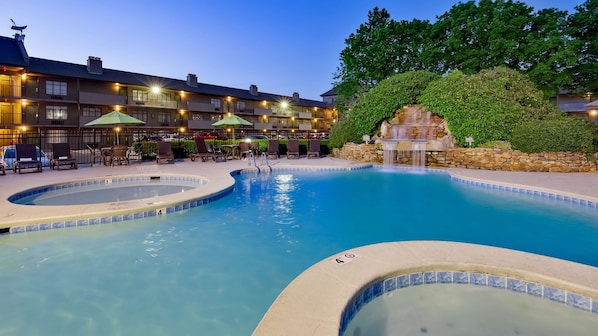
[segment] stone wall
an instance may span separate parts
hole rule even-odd
[[[450,148],[444,151],[431,151],[426,154],[426,165],[430,167],[451,168],[461,168],[495,170],[510,171],[551,172],[597,172],[598,153],[590,156],[590,161],[585,153],[562,152],[548,153],[526,153],[511,150],[487,148]],[[383,157],[382,153],[376,149],[375,145],[347,143],[342,149],[334,149],[333,153],[335,157],[361,162],[382,163]]]

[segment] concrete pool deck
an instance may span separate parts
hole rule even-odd
[[[360,291],[385,277],[408,272],[420,272],[436,270],[468,271],[502,275],[551,286],[590,298],[590,311],[598,310],[598,268],[532,254],[468,244],[440,242],[406,242],[371,245],[346,251],[360,256],[357,260],[341,267],[331,261],[338,256],[332,256],[314,265],[299,276],[283,291],[255,330],[254,335],[338,335],[345,308]],[[0,176],[0,229],[66,217],[73,218],[130,210],[149,206],[143,201],[137,201],[79,206],[30,206],[13,204],[7,201],[8,197],[23,190],[53,184],[96,178],[108,178],[124,175],[158,176],[163,175],[190,175],[207,180],[206,184],[183,196],[173,195],[163,196],[165,204],[180,202],[187,198],[208,197],[234,185],[234,180],[230,172],[251,168],[247,161],[235,160],[221,163],[194,161],[187,160],[157,166],[154,162],[134,163],[128,166],[117,166],[113,167],[80,165],[78,170],[53,171],[45,166],[43,173],[17,174],[7,171],[6,176]],[[453,178],[471,181],[557,194],[598,203],[598,173],[533,173],[454,169],[447,169]],[[365,166],[361,163],[327,157],[318,159],[288,160],[284,158],[269,161],[274,169],[355,169]],[[338,252],[341,257],[346,252]]]

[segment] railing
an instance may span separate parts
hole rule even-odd
[[[0,96],[3,97],[20,97],[21,95],[21,87],[18,85],[11,85],[3,84],[1,85],[0,86]]]

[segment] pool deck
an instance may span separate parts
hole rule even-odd
[[[598,309],[598,268],[531,254],[476,245],[444,242],[405,242],[372,245],[348,250],[360,257],[355,261],[341,267],[332,262],[337,256],[332,256],[314,265],[299,276],[284,290],[273,304],[256,329],[253,335],[338,335],[341,317],[346,306],[359,291],[386,276],[407,272],[448,269],[495,273],[553,286],[592,298],[590,310]],[[42,173],[15,174],[11,171],[0,177],[0,228],[4,228],[61,219],[103,214],[149,207],[147,200],[113,203],[72,206],[30,206],[13,204],[6,200],[10,195],[28,189],[51,184],[98,178],[108,178],[124,175],[148,176],[171,175],[192,175],[205,179],[207,183],[182,196],[178,194],[160,197],[164,205],[180,202],[189,197],[196,198],[208,197],[233,186],[234,182],[231,172],[252,168],[247,161],[235,160],[219,163],[186,160],[174,163],[158,165],[153,162],[135,163],[125,166],[80,165],[78,170],[53,171],[45,166]],[[598,204],[598,173],[537,173],[492,171],[460,169],[447,169],[451,176],[463,180],[563,195]],[[269,161],[273,169],[355,169],[365,165],[360,163],[326,157],[318,159],[308,159],[288,160],[284,158]],[[341,257],[346,252],[338,252]]]

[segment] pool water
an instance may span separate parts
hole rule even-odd
[[[598,211],[587,207],[503,191],[485,189],[452,181],[446,174],[413,174],[377,169],[368,169],[349,172],[283,172],[270,175],[238,175],[234,193],[224,198],[188,211],[132,221],[4,236],[0,236],[0,288],[3,294],[0,310],[0,330],[3,335],[42,335],[57,334],[100,335],[197,335],[250,335],[270,305],[289,282],[311,265],[340,251],[372,243],[412,240],[447,240],[486,244],[538,253],[598,266]]]
[[[577,336],[594,335],[598,329],[598,317],[590,312],[584,312],[566,305],[541,298],[502,289],[460,284],[433,284],[403,288],[374,299],[362,308],[350,322],[343,336],[375,335],[379,336],[404,335],[441,335],[445,336],[480,335],[490,336],[505,335],[560,335]]]

